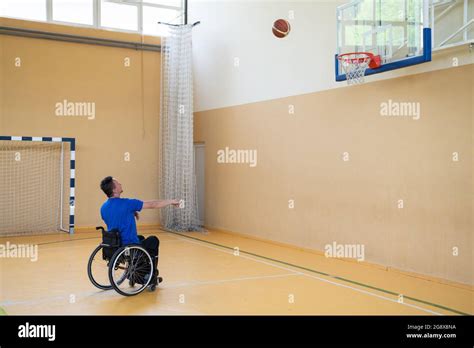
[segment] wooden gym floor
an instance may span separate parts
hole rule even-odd
[[[450,315],[473,314],[473,287],[432,280],[366,264],[326,258],[319,254],[221,232],[176,234],[158,230],[147,230],[143,235],[157,235],[161,240],[159,268],[164,281],[154,293],[146,291],[134,297],[124,297],[112,290],[104,291],[95,288],[89,281],[86,270],[87,262],[92,251],[101,242],[98,232],[79,232],[72,236],[65,234],[0,238],[0,243],[38,244],[38,261],[32,262],[28,259],[0,258],[0,315],[4,310],[8,315],[35,314],[143,315],[155,314],[176,315],[190,314],[269,315],[333,315]],[[233,247],[238,247],[241,252],[236,257]],[[399,293],[404,295],[403,303],[399,303]]]

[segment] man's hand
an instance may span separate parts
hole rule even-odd
[[[140,217],[138,212],[136,212],[138,211],[134,212],[134,217],[135,215],[136,220],[139,220],[139,216]]]
[[[172,200],[170,200],[170,204],[176,207],[179,207],[180,203],[180,201],[176,199]]]

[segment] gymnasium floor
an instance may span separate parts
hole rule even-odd
[[[0,243],[39,244],[37,263],[26,259],[0,258],[1,287],[0,292],[0,314],[4,310],[8,315],[31,314],[92,314],[103,315],[182,314],[287,315],[305,314],[316,315],[448,315],[473,314],[473,287],[438,282],[371,265],[326,258],[318,254],[222,232],[176,234],[158,230],[147,230],[143,235],[156,235],[161,239],[159,268],[164,280],[156,292],[144,292],[138,296],[126,298],[113,291],[102,291],[95,288],[89,281],[86,270],[87,261],[92,251],[101,241],[97,232],[79,232],[72,236],[61,234],[0,238]],[[399,293],[404,295],[404,303],[398,303]],[[234,255],[234,246],[241,250],[238,256]]]

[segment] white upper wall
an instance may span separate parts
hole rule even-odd
[[[195,82],[195,110],[199,111],[307,93],[336,86],[334,81],[335,25],[335,8],[343,2],[332,1],[207,1],[189,0],[189,22],[201,21],[201,25],[194,28],[193,47]],[[280,39],[273,36],[272,29],[273,21],[280,18],[287,19],[291,25],[291,31],[287,38]],[[239,67],[234,66],[234,58],[239,58]],[[293,11],[295,19],[289,19],[289,11]]]
[[[201,21],[200,25],[194,28],[193,37],[195,111],[200,111],[309,93],[333,88],[346,86],[345,82],[336,83],[334,79],[334,57],[336,50],[336,7],[349,1],[345,0],[307,0],[291,1],[269,0],[189,0],[188,10],[189,22]],[[473,56],[464,45],[461,50],[456,49],[434,54],[433,62],[373,76],[366,78],[367,82],[453,66],[453,57],[458,58],[458,65],[474,62]],[[280,18],[287,19],[291,25],[291,31],[287,38],[279,39],[272,34],[273,21]],[[237,58],[239,65],[234,66]],[[290,13],[295,14],[292,19]]]

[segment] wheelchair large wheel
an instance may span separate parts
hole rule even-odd
[[[113,256],[109,265],[109,279],[112,286],[118,293],[124,296],[132,296],[141,293],[150,283],[152,279],[153,269],[153,265],[151,256],[143,247],[136,245],[130,245],[119,249]]]
[[[110,282],[108,275],[109,263],[102,258],[102,247],[100,244],[93,252],[90,257],[88,263],[87,269],[89,278],[93,285],[100,289],[105,290],[109,290],[113,288]]]

